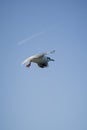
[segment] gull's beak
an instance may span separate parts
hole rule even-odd
[[[31,63],[30,63],[25,66],[29,68],[31,65]]]

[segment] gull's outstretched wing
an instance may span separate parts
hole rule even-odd
[[[45,52],[45,55],[55,53],[55,50],[53,50],[51,51]]]
[[[34,59],[39,58],[40,58],[46,55],[51,54],[55,52],[55,50],[51,50],[53,51],[50,51],[38,54],[33,56],[33,58],[36,58]]]

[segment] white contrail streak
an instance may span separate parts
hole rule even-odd
[[[18,46],[19,45],[23,44],[32,39],[43,34],[43,32],[38,32],[40,33],[37,33],[23,40],[18,42]]]

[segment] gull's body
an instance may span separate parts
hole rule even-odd
[[[43,68],[48,66],[48,62],[50,61],[54,61],[54,59],[50,59],[52,58],[45,56],[48,54],[56,52],[54,50],[52,51],[43,53],[35,55],[32,56],[24,60],[22,64],[26,64],[26,67],[30,67],[31,63],[32,62],[36,63],[39,67]]]

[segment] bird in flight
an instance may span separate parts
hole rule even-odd
[[[50,58],[51,57],[49,57],[45,55],[51,54],[55,52],[55,50],[51,50],[53,51],[50,51],[38,54],[31,56],[26,59],[22,62],[22,64],[26,64],[26,67],[30,68],[29,67],[31,66],[31,62],[36,63],[39,67],[43,68],[48,67],[48,62],[53,61],[55,60]]]

